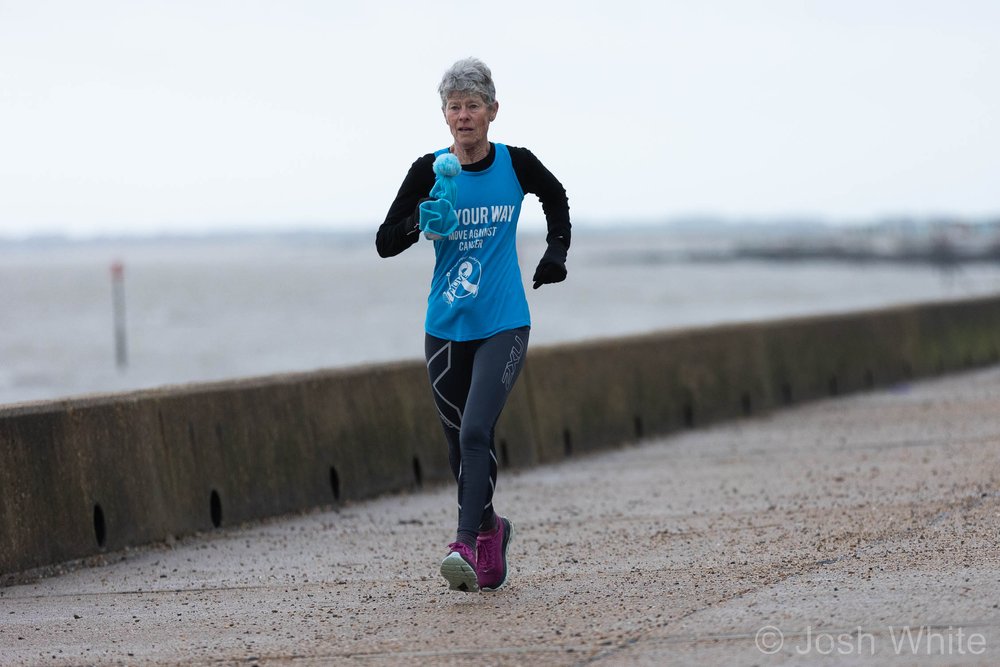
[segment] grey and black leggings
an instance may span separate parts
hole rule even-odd
[[[442,339],[426,334],[425,351],[432,392],[448,443],[450,464],[458,486],[459,517],[458,528],[459,537],[469,538],[492,526],[494,519],[492,499],[497,477],[497,460],[494,442],[494,429],[509,394],[524,364],[529,334],[529,326],[500,332],[486,339],[459,342]]]

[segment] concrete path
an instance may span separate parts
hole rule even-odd
[[[559,665],[1000,664],[1000,368],[819,403],[501,477],[496,506],[516,522],[510,584],[495,594],[450,593],[436,571],[453,528],[454,494],[450,487],[390,497],[113,555],[106,564],[0,590],[0,664],[160,664]]]

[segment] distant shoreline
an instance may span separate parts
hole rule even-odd
[[[684,240],[727,240],[748,243],[761,241],[816,245],[841,236],[867,238],[874,236],[893,236],[901,238],[938,236],[975,230],[1000,237],[1000,212],[992,216],[966,217],[952,216],[902,217],[868,221],[831,221],[818,217],[741,218],[706,215],[656,219],[603,219],[573,218],[574,233],[597,236],[617,235],[668,234]],[[373,219],[370,223],[343,227],[312,224],[296,224],[219,229],[172,231],[116,232],[80,234],[47,231],[27,234],[6,234],[0,231],[0,246],[96,245],[109,243],[198,242],[247,240],[291,240],[372,238],[381,222]],[[534,220],[527,226],[523,219],[518,233],[529,236],[545,235],[544,221]]]

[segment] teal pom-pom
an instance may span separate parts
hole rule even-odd
[[[462,170],[461,165],[458,159],[454,154],[445,152],[438,156],[435,160],[433,166],[435,174],[442,177],[453,177],[458,175]]]

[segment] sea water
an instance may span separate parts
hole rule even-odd
[[[393,259],[377,257],[373,234],[262,235],[0,244],[0,405],[77,395],[423,358],[423,321],[433,262],[433,245],[425,239]],[[684,243],[666,230],[641,230],[623,234],[575,229],[567,282],[532,290],[530,278],[545,246],[540,234],[521,236],[518,251],[532,315],[531,347],[663,330],[874,308],[904,303],[965,298],[1000,292],[1000,267],[978,264],[944,271],[931,266],[884,263],[697,261],[686,258]],[[124,265],[127,366],[116,364],[111,268],[115,261]]]

